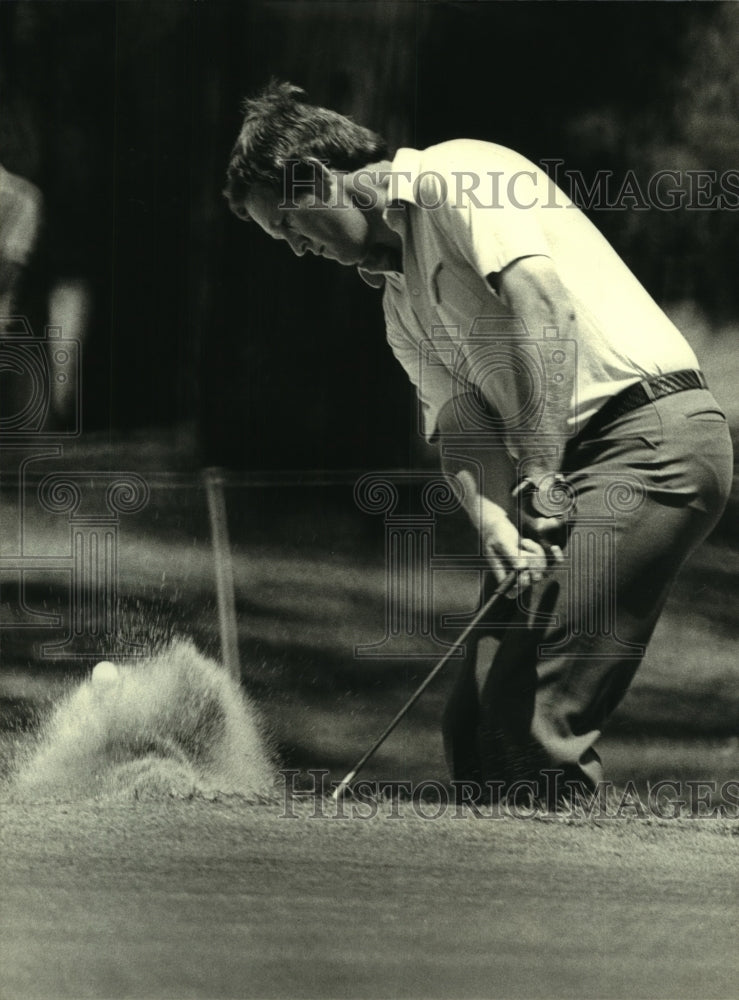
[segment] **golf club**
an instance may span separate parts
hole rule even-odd
[[[516,585],[519,571],[511,571],[500,584],[495,591],[465,628],[453,644],[431,671],[413,694],[398,712],[375,742],[338,784],[331,795],[331,800],[336,801],[346,790],[348,786],[418,700],[454,653],[496,603],[501,599]]]

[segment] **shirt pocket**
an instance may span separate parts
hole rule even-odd
[[[433,271],[431,279],[432,292],[437,309],[445,321],[461,324],[466,333],[476,317],[493,314],[497,312],[495,297],[492,289],[488,295],[470,279],[461,277],[459,272],[440,262]]]
[[[724,423],[726,420],[726,416],[716,403],[712,404],[708,403],[692,409],[685,413],[686,419],[708,422]]]

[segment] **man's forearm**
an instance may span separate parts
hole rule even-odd
[[[508,516],[512,516],[513,508],[511,493],[516,481],[515,469],[506,448],[502,435],[492,430],[483,434],[465,430],[459,420],[460,413],[469,412],[470,408],[476,405],[475,400],[457,397],[448,401],[438,414],[439,448],[441,469],[450,479],[465,471],[471,474],[480,493],[502,508]]]
[[[567,311],[563,314],[548,310],[543,310],[535,320],[529,320],[539,352],[542,376],[541,390],[542,394],[537,411],[536,426],[521,435],[517,441],[521,474],[536,483],[560,470],[564,450],[569,433],[568,422],[575,383],[575,358],[571,348],[576,342],[575,321]],[[531,393],[531,383],[524,364],[531,363],[530,355],[520,367],[519,398],[526,399],[525,393]],[[559,336],[549,338],[544,331],[555,329]]]
[[[568,422],[575,382],[577,319],[566,292],[547,258],[533,257],[516,262],[500,276],[499,295],[514,316],[524,321],[526,332],[521,332],[520,359],[514,378],[517,384],[518,412],[524,414],[532,401],[531,411],[536,415],[528,427],[508,429],[515,435],[521,473],[536,483],[559,470],[568,434]],[[530,351],[535,344],[539,355],[533,362]],[[532,363],[536,364],[540,377],[532,372]],[[540,393],[540,398],[532,400],[532,391]]]

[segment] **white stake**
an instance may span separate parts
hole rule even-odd
[[[203,478],[206,489],[214,557],[222,657],[224,665],[234,679],[240,683],[241,674],[238,650],[238,639],[233,569],[229,540],[226,505],[223,487],[224,480],[223,471],[214,467],[203,470]]]

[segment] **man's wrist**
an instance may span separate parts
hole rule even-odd
[[[540,474],[528,475],[519,480],[511,492],[513,498],[531,508],[535,512],[544,516],[561,516],[569,510],[573,501],[572,490],[563,474],[558,472],[545,472]]]
[[[565,481],[565,477],[561,473],[548,470],[530,470],[526,475],[519,478],[516,484],[511,491],[512,497],[518,497],[525,494],[534,493],[541,491],[546,491],[554,485]]]

